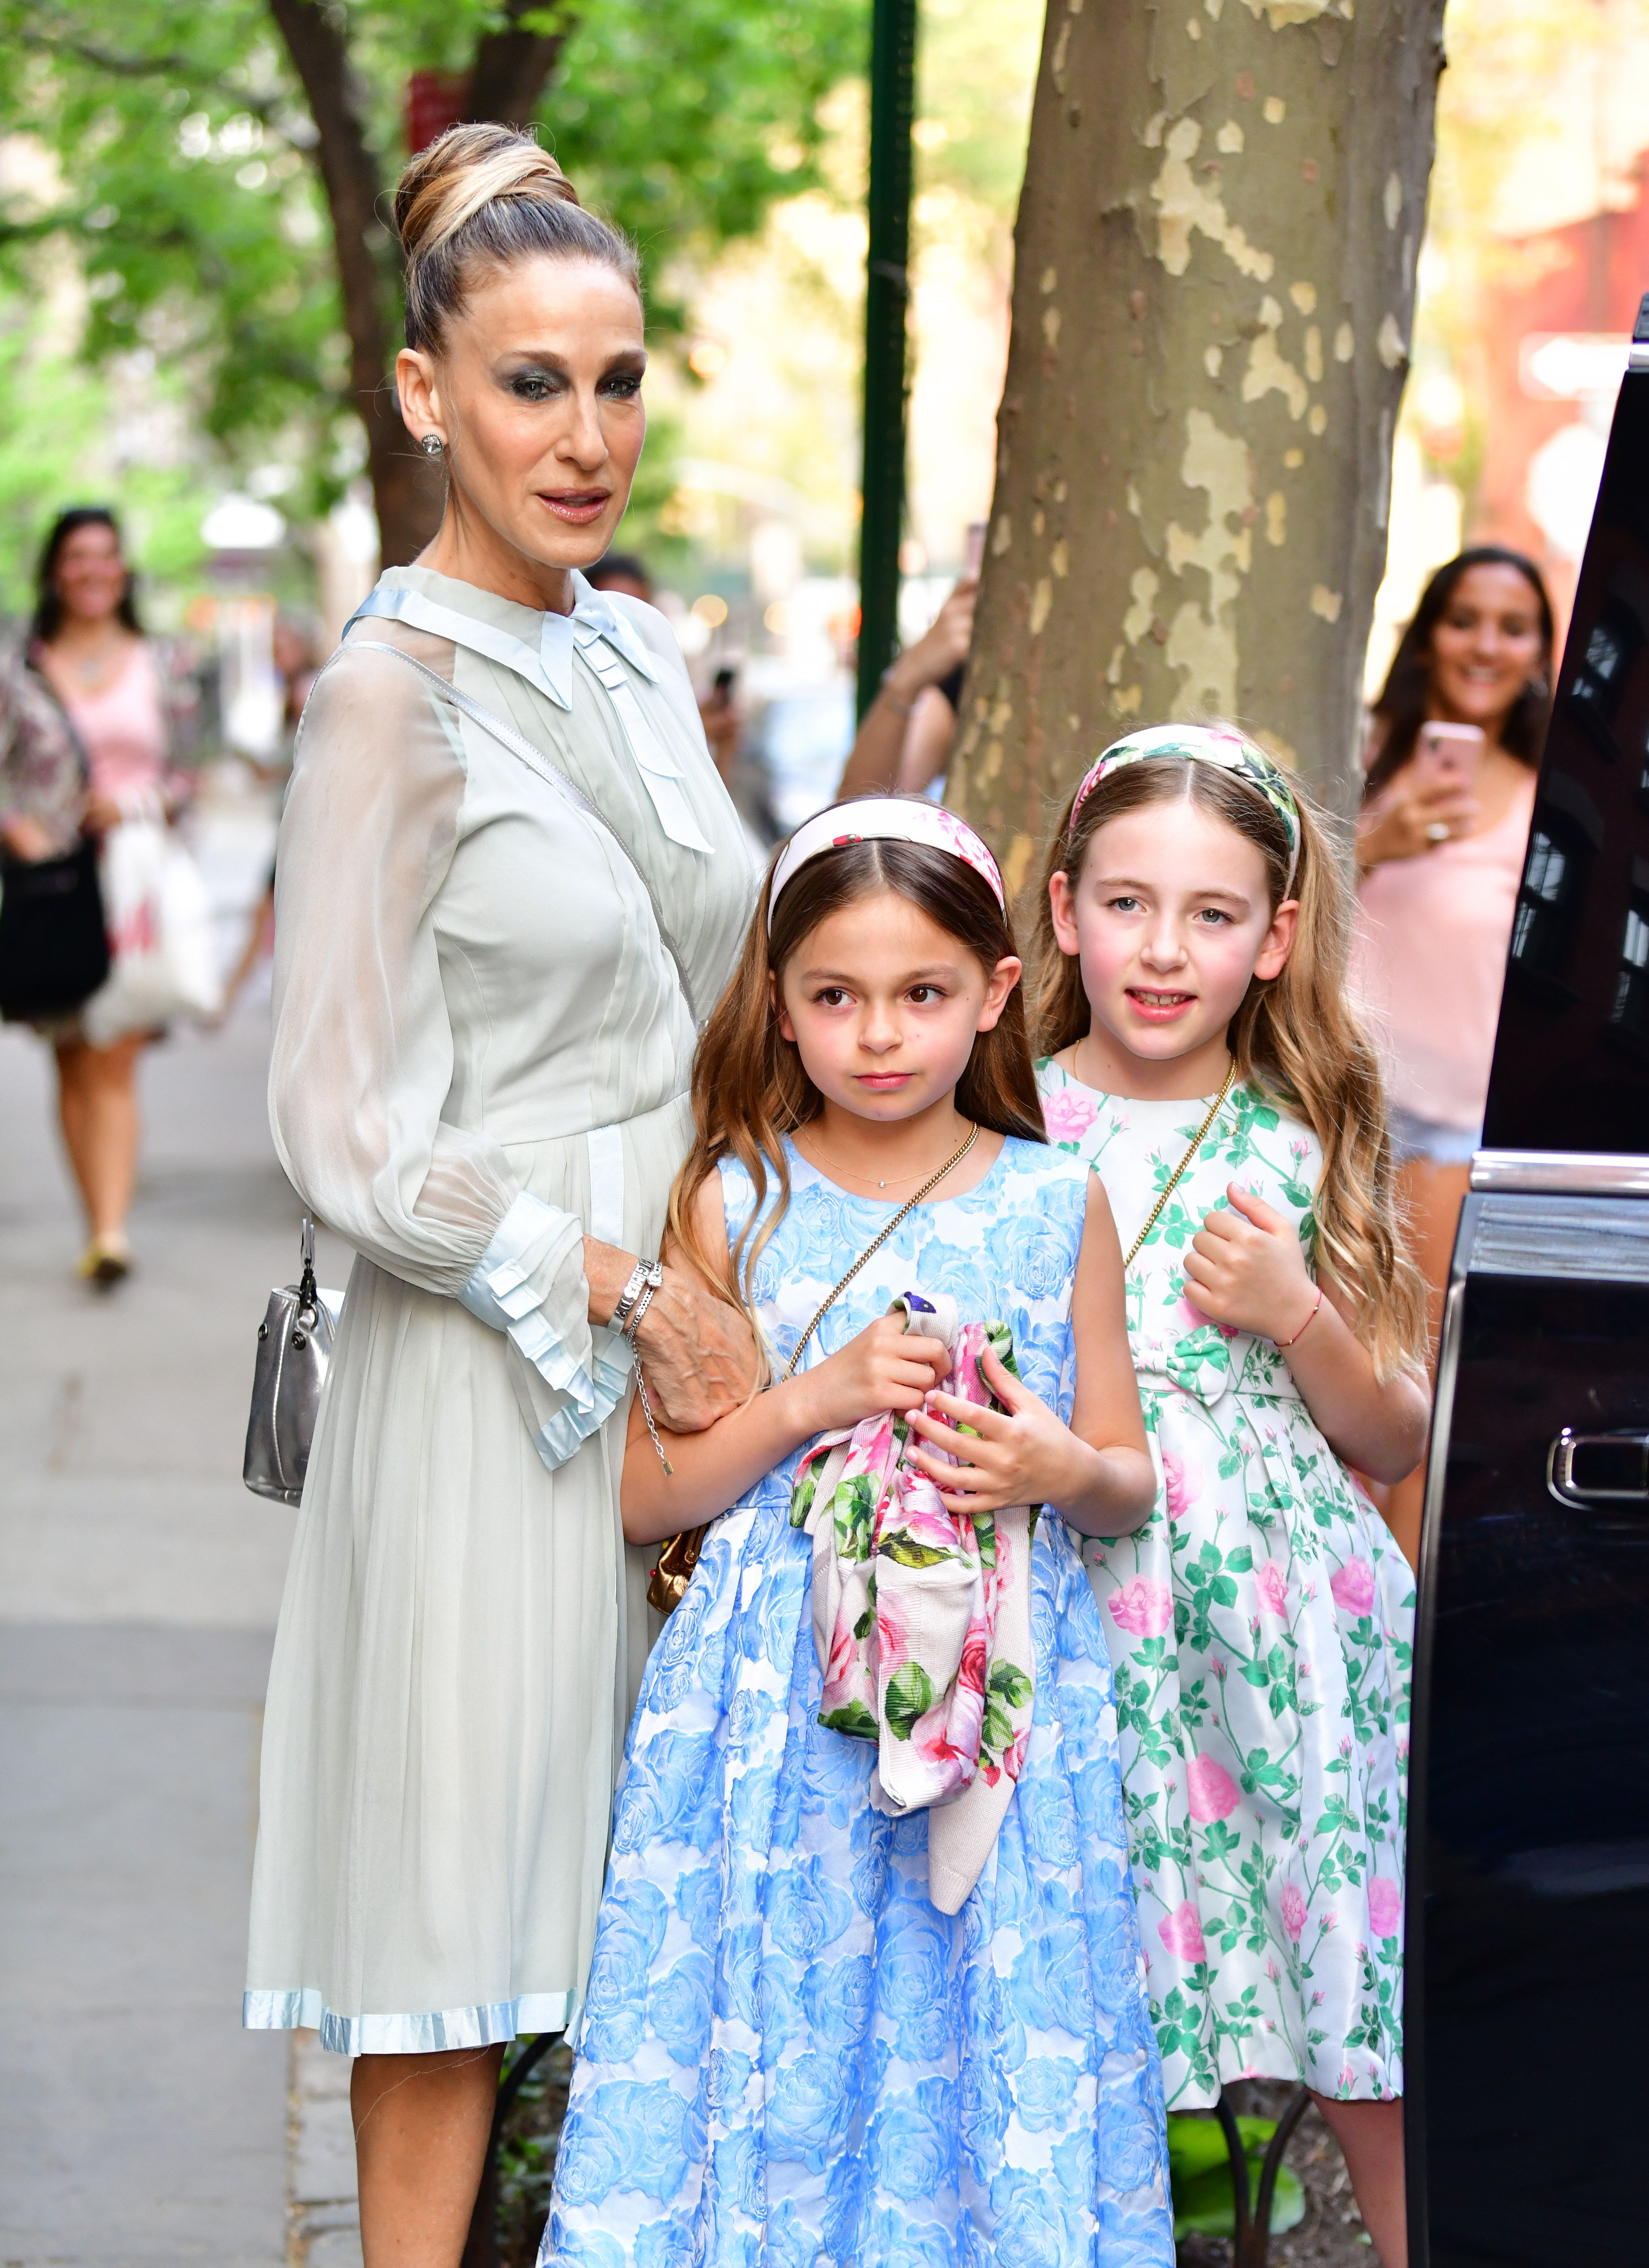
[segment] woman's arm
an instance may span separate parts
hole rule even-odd
[[[922,1451],[913,1453],[953,1512],[993,1510],[1027,1502],[1045,1503],[1082,1532],[1108,1537],[1134,1532],[1149,1516],[1157,1495],[1126,1327],[1122,1256],[1108,1202],[1097,1175],[1089,1174],[1082,1241],[1072,1292],[1071,1321],[1076,1359],[1076,1402],[1069,1427],[990,1353],[981,1363],[982,1374],[1005,1407],[1005,1413],[986,1410],[942,1393],[930,1396],[929,1410],[913,1413],[910,1423],[924,1439],[948,1451],[961,1467]],[[953,1430],[954,1424],[974,1428],[976,1440]]]
[[[837,791],[839,799],[864,794],[893,792],[899,783],[906,736],[922,692],[943,680],[969,652],[978,578],[968,577],[958,582],[924,636],[895,659],[859,728]]]
[[[1430,1400],[1422,1378],[1404,1369],[1382,1383],[1376,1376],[1372,1357],[1351,1328],[1356,1307],[1342,1288],[1327,1278],[1314,1286],[1292,1223],[1233,1182],[1227,1190],[1231,1208],[1211,1211],[1185,1256],[1188,1293],[1213,1322],[1285,1344],[1285,1360],[1316,1425],[1339,1459],[1378,1481],[1395,1482],[1413,1470],[1424,1452]]]
[[[0,668],[0,841],[11,855],[31,864],[70,850],[81,832],[86,812],[85,766],[69,720],[40,680],[15,653]]]
[[[883,1317],[831,1357],[787,1381],[778,1381],[704,1430],[683,1436],[660,1428],[660,1439],[674,1472],[666,1475],[648,1435],[637,1393],[630,1410],[621,1498],[624,1537],[632,1544],[656,1542],[723,1514],[750,1487],[806,1441],[881,1410],[913,1410],[949,1364],[943,1343],[903,1333],[901,1318]],[[718,1176],[709,1177],[695,1197],[696,1222],[702,1245],[725,1249],[727,1238]],[[644,1366],[651,1391],[653,1373],[650,1357]]]

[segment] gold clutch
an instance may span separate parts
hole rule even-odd
[[[650,1605],[666,1617],[681,1603],[697,1563],[709,1527],[700,1526],[676,1535],[666,1543],[650,1578],[647,1594]]]

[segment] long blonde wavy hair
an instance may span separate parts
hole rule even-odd
[[[1346,977],[1353,904],[1346,874],[1319,815],[1291,781],[1299,813],[1299,858],[1291,892],[1299,908],[1293,949],[1277,977],[1253,980],[1227,1031],[1238,1077],[1299,1113],[1322,1145],[1325,1164],[1314,1205],[1319,1258],[1355,1303],[1353,1328],[1383,1380],[1423,1361],[1427,1338],[1425,1292],[1400,1224],[1382,1086],[1374,1052],[1348,1000]],[[1288,890],[1289,841],[1283,820],[1257,789],[1218,767],[1174,755],[1139,760],[1102,778],[1072,818],[1075,794],[1067,801],[1047,856],[1038,923],[1033,1025],[1038,1055],[1053,1055],[1088,1035],[1092,1020],[1078,960],[1063,953],[1054,934],[1048,883],[1063,871],[1075,890],[1093,837],[1108,821],[1152,806],[1186,802],[1228,824],[1263,855],[1273,912]]]

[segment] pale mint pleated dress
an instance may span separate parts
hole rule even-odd
[[[616,1498],[629,1382],[620,1344],[588,1323],[582,1235],[656,1253],[670,1182],[687,1148],[694,1020],[632,858],[645,871],[703,1016],[729,975],[755,890],[743,831],[710,761],[674,635],[652,608],[578,584],[575,614],[548,616],[416,567],[386,573],[318,683],[304,719],[278,850],[272,1121],[281,1160],[303,1197],[358,1251],[319,1423],[277,1635],[266,1719],[245,2021],[254,2028],[314,2024],[338,2051],[397,2052],[478,2043],[571,2021],[588,1964],[622,1736],[650,1638],[641,1557],[624,1553]],[[511,725],[572,779],[626,847],[394,654],[391,644]]]

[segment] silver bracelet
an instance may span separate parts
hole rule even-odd
[[[609,1320],[608,1328],[622,1331],[630,1320],[637,1301],[647,1286],[656,1290],[662,1282],[662,1267],[660,1262],[640,1259],[637,1263],[624,1287]]]
[[[649,1280],[627,1323],[622,1333],[633,1347],[637,1345],[637,1336],[643,1319],[656,1295],[662,1280],[662,1270],[656,1263],[657,1280]]]

